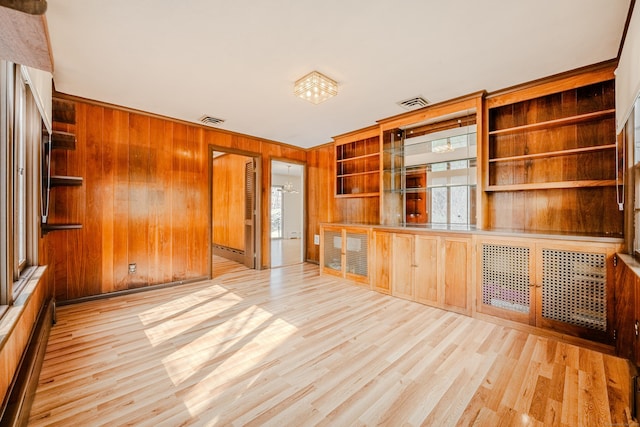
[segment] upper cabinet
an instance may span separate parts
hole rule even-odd
[[[486,162],[483,166],[487,195],[485,228],[510,228],[529,232],[546,231],[577,233],[591,233],[610,236],[622,236],[623,217],[616,202],[617,170],[618,157],[616,147],[615,122],[615,101],[613,67],[569,77],[537,87],[531,87],[487,97],[488,118]]]

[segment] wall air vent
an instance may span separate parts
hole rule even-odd
[[[413,97],[396,103],[406,110],[413,110],[421,108],[426,106],[430,103],[427,100],[420,96],[416,96],[418,97]]]
[[[225,120],[223,119],[217,118],[210,116],[204,115],[198,120],[201,122],[206,125],[213,126],[217,126],[225,122]]]

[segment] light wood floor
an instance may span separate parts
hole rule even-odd
[[[629,374],[626,360],[373,292],[332,278],[319,277],[317,266],[305,264],[257,272],[229,262],[217,265],[218,277],[211,281],[62,307],[58,311],[58,324],[53,327],[29,426],[202,425],[433,425],[524,425],[593,426],[628,424]]]
[[[303,261],[302,250],[302,239],[271,239],[271,266],[272,268],[295,264],[299,263]]]

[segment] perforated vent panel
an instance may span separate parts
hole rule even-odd
[[[530,313],[530,290],[529,263],[530,251],[528,247],[517,247],[502,245],[482,244],[482,300],[483,304],[517,312]]]
[[[599,254],[543,249],[542,313],[544,318],[560,321],[570,324],[606,332],[606,260],[604,254]]]
[[[368,236],[365,234],[347,233],[346,258],[346,269],[347,273],[355,274],[363,276],[367,276],[368,272]]]
[[[341,231],[326,230],[324,233],[324,266],[334,270],[341,271],[342,267],[341,264],[342,242]]]

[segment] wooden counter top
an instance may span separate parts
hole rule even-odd
[[[359,228],[366,228],[374,230],[402,233],[440,233],[467,234],[485,236],[543,239],[608,243],[624,243],[623,236],[610,236],[599,234],[572,234],[560,232],[547,231],[535,232],[526,232],[522,230],[503,229],[481,230],[469,225],[437,224],[430,224],[390,225],[374,224],[352,223],[321,223],[322,226],[346,227]]]

